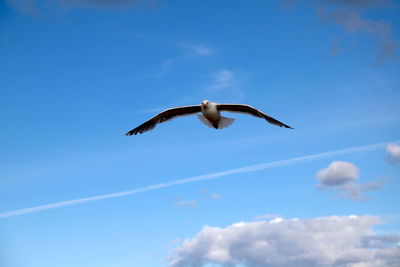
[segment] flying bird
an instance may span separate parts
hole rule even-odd
[[[205,100],[199,105],[184,106],[168,109],[158,114],[142,124],[126,133],[127,136],[139,134],[152,130],[158,124],[171,120],[176,117],[191,115],[201,112],[203,114],[197,114],[198,117],[203,123],[211,128],[222,129],[231,125],[235,119],[221,116],[221,111],[241,113],[247,114],[267,120],[270,123],[277,126],[293,129],[293,128],[271,117],[257,109],[248,105],[240,104],[220,104]]]

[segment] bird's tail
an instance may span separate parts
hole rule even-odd
[[[231,125],[235,120],[234,118],[222,117],[221,117],[218,125],[218,129],[222,129],[227,127]]]
[[[200,121],[204,123],[206,125],[211,128],[214,128],[211,122],[206,119],[203,115],[197,114],[198,117]]]
[[[222,117],[221,116],[220,120],[218,124],[218,127],[216,127],[208,120],[202,115],[199,114],[197,115],[200,120],[201,121],[206,125],[211,128],[222,129],[227,127],[231,125],[235,120],[234,118]]]

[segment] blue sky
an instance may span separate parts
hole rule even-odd
[[[249,247],[241,261],[231,249],[242,236],[232,240],[240,221],[245,231],[275,232],[275,223],[286,229],[302,224],[336,222],[338,230],[359,224],[360,234],[351,237],[354,242],[368,239],[373,232],[375,240],[391,239],[391,243],[373,248],[375,263],[370,258],[370,251],[344,265],[338,265],[342,258],[328,260],[319,253],[306,266],[352,266],[356,263],[395,264],[399,257],[399,190],[400,90],[398,41],[400,34],[399,6],[397,1],[201,1],[88,1],[6,0],[0,4],[0,108],[1,117],[0,146],[0,265],[9,267],[78,266],[204,266],[208,264],[242,266],[301,266],[300,262],[293,262],[290,253],[301,256],[304,251],[288,252],[278,245],[274,248],[283,259],[280,263],[262,260],[253,255],[269,255],[267,250]],[[125,133],[165,108],[183,105],[199,104],[204,99],[219,102],[248,103],[296,129],[292,130],[276,127],[256,118],[238,114],[224,114],[236,118],[234,125],[220,131],[207,128],[194,116],[178,118],[142,135],[126,137]],[[356,152],[344,152],[313,160],[218,177],[214,179],[169,186],[136,194],[47,209],[7,216],[11,212],[61,202],[105,195],[258,164],[286,160],[356,147]],[[293,239],[293,243],[317,252],[328,240],[308,246]],[[254,242],[271,242],[271,236],[254,235]],[[223,244],[217,242],[216,235],[223,236],[229,233]],[[290,235],[274,241],[278,244],[295,237]],[[359,148],[375,144],[383,144],[372,149]],[[328,235],[335,230],[327,229],[320,233]],[[339,232],[340,240],[351,238]],[[379,258],[382,253],[393,258]],[[310,237],[318,233],[307,230]]]

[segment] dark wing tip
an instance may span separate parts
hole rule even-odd
[[[136,133],[138,132],[134,132],[133,130],[130,131],[125,134],[125,136],[130,136],[138,134]]]
[[[290,129],[294,129],[294,128],[273,118],[269,116],[264,114],[264,118],[270,123],[277,126],[282,127],[284,127]]]
[[[151,130],[156,127],[157,122],[152,122],[154,121],[150,120],[133,129],[125,134],[127,136],[135,135],[139,134],[143,134],[143,133]]]
[[[283,127],[290,129],[294,129],[292,130],[296,129],[292,127],[285,124],[283,124]]]

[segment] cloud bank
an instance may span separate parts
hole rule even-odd
[[[239,266],[298,267],[318,267],[322,266],[339,267],[391,267],[400,266],[400,248],[398,244],[400,237],[396,235],[379,235],[373,231],[373,227],[381,222],[378,216],[352,216],[334,216],[309,219],[288,219],[276,218],[270,221],[258,222],[241,222],[223,228],[206,226],[194,237],[183,242],[181,246],[176,249],[173,256],[170,260],[170,267],[204,266],[206,264],[219,264],[223,266]]]
[[[366,191],[370,191],[379,189],[382,185],[382,183],[378,181],[374,181],[366,183],[358,183],[357,181],[359,177],[359,168],[353,164],[349,162],[341,161],[333,161],[328,167],[323,169],[319,171],[316,175],[320,183],[318,186],[321,189],[328,189],[339,190],[341,198],[347,198],[358,201],[365,200],[365,196],[362,194]]]

